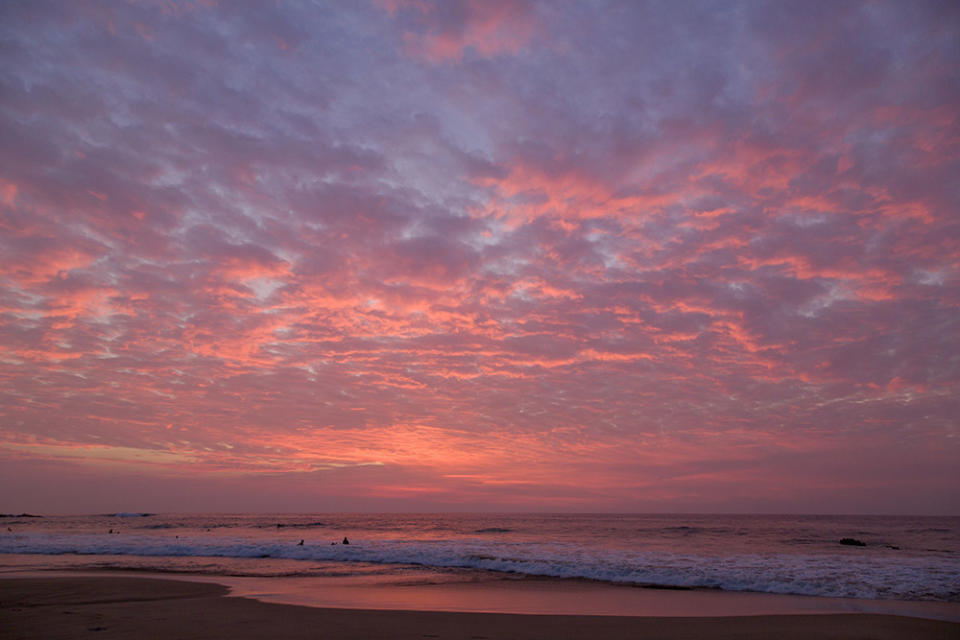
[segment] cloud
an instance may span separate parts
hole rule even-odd
[[[460,0],[449,2],[392,0],[381,4],[389,13],[407,25],[402,37],[406,50],[414,56],[435,63],[460,62],[467,50],[483,57],[492,57],[505,54],[516,54],[530,45],[536,31],[535,5],[525,0]]]
[[[465,497],[492,508],[727,509],[803,510],[839,492],[824,508],[851,509],[868,498],[882,511],[912,511],[887,462],[929,496],[925,510],[954,511],[958,362],[960,255],[956,217],[960,96],[954,88],[957,28],[938,5],[667,5],[623,3],[397,2],[363,5],[233,7],[191,3],[3,7],[0,127],[0,446],[21,469],[82,476],[90,486],[141,464],[145,496],[195,474],[214,497],[250,489],[249,477],[270,478],[263,504],[297,483],[310,482],[310,504],[340,505],[338,491],[351,491],[363,504],[449,507]],[[871,451],[870,461],[842,466],[857,450]]]

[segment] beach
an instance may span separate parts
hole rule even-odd
[[[0,539],[0,567],[18,571],[127,571],[245,577],[287,578],[284,585],[300,581],[307,590],[321,579],[338,578],[337,584],[479,582],[512,578],[589,580],[607,584],[720,590],[724,592],[811,596],[857,600],[960,602],[956,578],[960,573],[960,517],[779,516],[684,514],[180,514],[121,513],[117,514],[4,518]],[[394,608],[419,608],[419,602],[399,601]],[[846,546],[837,541],[854,537],[865,546]],[[618,611],[590,610],[601,615]]]
[[[958,518],[595,514],[121,514],[8,518],[0,543],[0,638],[209,638],[306,637],[339,638],[960,638],[960,604],[956,590],[960,523]],[[861,539],[865,546],[842,545],[837,541],[847,536]]]
[[[960,638],[960,623],[904,616],[863,613],[686,617],[555,615],[311,607],[269,603],[245,597],[230,597],[228,586],[210,582],[123,576],[58,575],[51,577],[5,577],[0,580],[0,636],[9,640],[32,638],[263,638],[270,637],[351,639],[370,638],[449,639],[514,638],[519,640],[557,638],[874,638],[878,639],[921,638]]]
[[[0,0],[0,637],[602,638],[607,637],[960,637],[960,0],[306,0]]]

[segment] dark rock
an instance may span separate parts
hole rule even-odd
[[[843,538],[838,542],[842,545],[853,546],[865,547],[867,544],[857,539],[851,538]]]

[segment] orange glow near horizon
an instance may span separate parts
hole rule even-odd
[[[950,70],[957,68],[955,26],[932,3],[906,7],[854,2],[840,11],[786,5],[700,8],[615,2],[605,11],[533,0],[392,0],[333,6],[260,5],[246,9],[176,1],[96,7],[18,4],[5,12],[0,160],[0,512],[56,510],[271,510],[531,510],[960,513],[960,422],[960,238],[955,175],[960,175],[960,109]]]

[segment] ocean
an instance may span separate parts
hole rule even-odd
[[[48,570],[126,570],[218,576],[358,578],[405,585],[415,581],[461,581],[472,576],[492,576],[506,579],[567,578],[643,586],[853,598],[949,602],[960,602],[960,517],[741,515],[531,514],[175,514],[119,513],[94,516],[0,517],[0,572]]]

